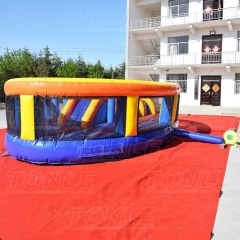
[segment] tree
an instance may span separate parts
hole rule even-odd
[[[104,78],[111,79],[125,79],[125,62],[124,62],[118,66],[119,67],[113,68],[112,65],[109,69],[105,69],[104,72]]]
[[[58,57],[56,53],[53,55],[47,45],[43,50],[38,53],[33,54],[27,49],[10,51],[7,49],[3,56],[0,56],[0,101],[4,101],[5,97],[4,90],[4,85],[6,81],[13,78],[30,77],[66,77],[70,78],[74,77],[83,78],[104,78],[125,79],[125,63],[120,64],[119,66],[113,69],[112,65],[109,69],[103,67],[99,59],[96,64],[87,64],[80,55],[76,60],[70,59],[63,62],[60,57]]]
[[[27,77],[34,76],[34,72],[33,71],[34,67],[34,63],[32,54],[27,49],[21,50],[22,49],[15,51],[9,52],[8,50],[1,59],[0,64],[0,72],[2,76],[5,80],[7,80],[11,78],[22,77]]]
[[[76,77],[81,78],[87,78],[88,76],[88,66],[83,59],[79,56],[78,57],[75,64],[76,64],[78,70],[77,73]]]
[[[122,63],[115,69],[114,74],[114,78],[117,79],[125,79],[125,62]]]
[[[49,63],[47,63],[46,58],[44,55],[44,54],[41,50],[37,57],[35,54],[35,70],[34,70],[36,77],[49,77],[50,69],[51,67]]]
[[[50,69],[50,68],[44,60],[45,59],[40,58],[38,60],[37,58],[35,72],[36,77],[49,77]]]
[[[113,74],[114,70],[112,67],[111,65],[111,67],[104,70],[104,73],[103,78],[107,79],[111,79]]]
[[[74,60],[70,59],[67,60],[67,61],[63,63],[63,65],[56,70],[56,73],[58,77],[66,77],[73,78],[77,77],[78,70],[78,66],[75,64]]]
[[[3,88],[6,81],[12,78],[26,77],[30,77],[34,76],[34,61],[33,56],[29,51],[28,49],[20,50],[22,49],[19,50],[10,52],[7,50],[1,58],[0,61],[0,101],[4,101],[5,97]]]
[[[63,65],[62,64],[61,58],[58,57],[56,53],[54,54],[51,53],[47,45],[43,50],[42,52],[41,50],[37,57],[35,56],[35,71],[34,71],[37,77],[56,77],[57,75],[56,70]]]
[[[57,75],[57,69],[62,67],[63,63],[60,57],[58,57],[56,53],[55,53],[52,58],[51,61],[51,65],[50,76],[52,77],[56,77]]]
[[[88,68],[88,77],[91,78],[103,78],[104,74],[104,68],[101,63],[99,59],[95,65],[90,64]]]
[[[20,77],[33,77],[34,75],[34,61],[32,53],[30,53],[28,49],[25,48],[23,51],[19,50],[18,53],[18,60],[17,60],[19,65],[19,69],[20,73],[17,75]]]

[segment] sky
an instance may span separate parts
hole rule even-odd
[[[79,55],[88,63],[96,63],[98,58],[105,67],[117,66],[125,60],[126,24],[126,0],[33,0],[0,0],[1,5],[0,10],[0,55],[4,54],[7,48],[11,51],[26,48],[33,52],[39,53],[47,45],[50,49],[51,53],[55,53],[65,61],[69,58],[76,59]]]

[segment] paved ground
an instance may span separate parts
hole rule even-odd
[[[239,116],[240,118],[240,106],[239,108],[223,107],[203,105],[199,106],[181,106],[180,104],[180,107],[179,112],[182,114],[192,114],[211,115],[216,115],[235,116]]]
[[[240,145],[236,146],[232,146],[230,150],[224,181],[222,191],[222,195],[220,199],[217,214],[213,231],[213,240],[239,240],[240,238],[240,183]],[[239,124],[238,133],[238,138],[240,142],[240,126]]]
[[[5,109],[0,109],[0,128],[6,128],[7,127],[6,120],[6,113]]]
[[[240,183],[240,145],[238,146],[231,146],[223,186],[222,191],[222,195],[220,199],[216,219],[214,224],[213,235],[212,240],[240,240]],[[240,118],[240,107],[238,108],[217,107],[211,106],[180,106],[179,113],[184,114],[190,114],[213,115],[220,115],[235,116]],[[239,124],[238,133],[238,138],[240,142],[240,126]]]

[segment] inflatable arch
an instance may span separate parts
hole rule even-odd
[[[6,82],[4,87],[6,95],[7,132],[5,139],[5,145],[8,152],[11,156],[23,161],[40,164],[74,164],[105,161],[125,158],[149,152],[169,142],[173,137],[177,122],[180,95],[180,86],[172,83],[161,83],[131,80],[82,79],[66,78],[24,78],[20,79],[13,79]]]

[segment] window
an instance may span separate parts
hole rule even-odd
[[[240,50],[240,31],[238,31],[237,42],[238,46],[237,47],[239,52]]]
[[[20,137],[21,131],[21,127],[20,108],[20,97],[18,96],[15,97],[11,96],[6,96],[6,107],[7,125],[7,129],[8,133],[14,136]]]
[[[70,97],[66,99],[36,96],[34,98],[34,126],[36,139],[47,141],[55,141],[53,140],[63,141],[99,139],[124,137],[125,134],[126,108],[127,97],[105,97],[74,98]],[[19,96],[7,96],[6,99],[7,123],[7,130],[9,134],[19,137],[21,133],[20,102]]]
[[[185,93],[187,92],[187,74],[167,74],[167,82],[171,82],[179,84],[181,87],[181,91]]]
[[[160,130],[168,126],[170,126],[170,123],[166,124],[166,123],[161,122],[160,113],[161,103],[163,98],[155,97],[152,97],[148,98],[141,98],[139,99],[138,128],[138,134],[142,134],[155,130]],[[169,108],[171,108],[170,104],[171,102],[170,100],[169,102]],[[165,97],[166,99],[171,97]]]
[[[222,19],[223,11],[223,0],[203,0],[203,21],[209,21],[218,20]]]
[[[177,37],[169,37],[168,40],[168,54],[170,55],[183,54],[187,54],[188,52],[188,48],[189,36],[181,36]]]
[[[188,15],[189,9],[189,0],[169,0],[169,16],[172,17],[183,17]]]
[[[178,97],[177,109],[175,117],[175,119],[172,119],[173,111],[174,96],[168,96],[164,97],[141,97],[139,100],[138,124],[138,135],[146,133],[156,130],[161,130],[172,125],[172,120],[177,121],[178,113],[179,102],[179,98]]]
[[[235,94],[240,94],[240,73],[236,73],[235,76]]]

